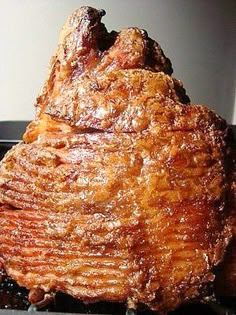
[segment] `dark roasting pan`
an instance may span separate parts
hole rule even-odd
[[[11,310],[0,310],[0,315],[65,315],[65,313],[56,313],[54,312],[55,313],[49,312],[37,312],[39,311],[35,312],[21,311]],[[74,313],[66,313],[66,315],[74,315]],[[87,315],[85,314],[79,314],[82,315]],[[101,315],[103,315],[102,313]]]
[[[0,121],[0,160],[2,159],[5,154],[13,145],[18,143],[22,138],[22,136],[26,128],[26,127],[29,123],[29,121]]]
[[[28,310],[23,310],[9,309],[13,306],[6,305],[4,309],[0,307],[0,315],[67,315],[78,314],[83,315],[87,314],[102,315],[114,314],[127,315],[134,315],[135,313],[131,310],[127,310],[125,305],[114,303],[102,303],[92,304],[91,306],[87,306],[64,295],[59,295],[57,303],[53,307],[46,308],[42,311],[38,311],[32,307]],[[219,302],[200,303],[187,305],[181,307],[177,310],[168,314],[171,315],[236,315],[236,299],[231,297],[220,298]],[[24,132],[29,121],[2,121],[0,124],[0,161],[7,151],[21,140]],[[16,296],[19,300],[19,292],[20,290],[11,279],[9,282],[7,280],[5,286],[0,287],[0,306],[1,304],[1,291],[5,290],[6,294]],[[147,315],[152,315],[157,313],[144,310],[145,311],[139,311],[138,314]],[[236,125],[231,127],[236,139]],[[22,296],[26,295],[26,291],[21,291]]]

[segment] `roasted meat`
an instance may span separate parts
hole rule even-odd
[[[83,7],[70,16],[62,31],[57,50],[51,62],[49,76],[36,103],[37,117],[28,127],[22,141],[7,153],[0,166],[0,257],[5,270],[18,284],[31,290],[30,300],[34,303],[44,299],[44,293],[64,292],[86,302],[105,301],[127,302],[131,305],[145,304],[152,309],[164,312],[201,295],[208,283],[214,280],[213,268],[222,260],[226,247],[232,236],[232,230],[235,178],[232,174],[233,167],[228,128],[224,120],[204,106],[191,105],[181,82],[173,78],[171,64],[157,43],[148,37],[146,32],[137,28],[131,28],[109,33],[101,22],[104,11]]]
[[[217,297],[228,297],[226,298],[232,297],[236,298],[236,216],[235,211],[232,215],[233,221],[232,220],[233,230],[233,237],[227,249],[225,254],[224,259],[216,269],[216,277],[214,285],[215,289],[215,293]],[[232,178],[231,194],[230,192],[229,197],[231,196],[231,200],[227,200],[234,210],[236,206],[235,190],[236,192],[235,181],[233,180],[236,176],[236,143],[232,138],[232,143],[231,147],[233,151],[231,163],[232,163],[230,168],[231,172],[230,177]]]

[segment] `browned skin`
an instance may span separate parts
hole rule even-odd
[[[130,304],[143,303],[155,310],[168,311],[200,294],[206,283],[214,279],[212,268],[222,260],[225,248],[231,237],[231,205],[227,203],[234,176],[229,179],[230,165],[227,126],[221,118],[204,106],[186,106],[189,101],[180,82],[170,76],[172,71],[170,62],[164,55],[158,44],[149,38],[145,32],[136,28],[125,29],[118,33],[108,33],[100,20],[103,12],[84,7],[74,13],[68,20],[62,32],[59,45],[51,64],[50,74],[37,101],[37,119],[30,124],[24,136],[24,141],[13,148],[5,157],[0,168],[0,227],[0,255],[7,273],[21,285],[31,289],[31,301],[37,301],[46,292],[62,291],[88,302],[105,300],[122,302],[129,300]]]
[[[236,298],[236,184],[235,180],[236,174],[236,139],[231,138],[231,143],[232,153],[231,166],[229,167],[230,171],[231,183],[230,193],[228,196],[228,203],[233,210],[232,216],[233,218],[233,238],[227,248],[225,256],[223,261],[218,267],[216,271],[216,277],[214,285],[216,296],[232,297]]]

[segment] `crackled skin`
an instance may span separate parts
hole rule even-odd
[[[109,33],[100,20],[104,12],[86,6],[75,12],[68,20],[62,31],[57,50],[51,62],[50,74],[37,101],[37,118],[28,127],[23,141],[8,152],[0,166],[0,257],[6,272],[20,284],[31,290],[30,302],[45,301],[44,293],[61,291],[87,302],[106,301],[127,302],[134,305],[142,303],[154,310],[165,312],[175,308],[182,303],[199,296],[207,284],[215,279],[211,269],[222,260],[225,249],[231,237],[234,179],[232,175],[232,161],[228,137],[228,129],[224,120],[204,106],[190,105],[181,83],[171,77],[172,69],[169,59],[165,57],[159,45],[148,37],[146,32],[137,28],[131,28]]]

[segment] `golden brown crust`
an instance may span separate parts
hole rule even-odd
[[[20,144],[7,154],[2,164],[0,198],[2,203],[25,211],[2,209],[0,219],[4,232],[0,238],[0,249],[8,273],[22,285],[31,288],[38,286],[46,291],[60,290],[87,301],[107,300],[122,301],[129,297],[159,310],[172,309],[182,302],[198,295],[205,283],[214,278],[211,272],[212,267],[222,259],[224,249],[231,235],[230,228],[224,209],[224,195],[227,188],[227,181],[224,177],[226,166],[224,162],[225,149],[221,142],[225,132],[216,130],[210,135],[199,130],[189,131],[179,131],[159,132],[151,137],[150,132],[125,134],[101,133],[89,133],[83,134],[56,132],[42,134],[38,140],[31,144]],[[14,226],[17,221],[17,234]]]
[[[170,75],[172,71],[170,60],[164,54],[159,45],[148,37],[146,32],[137,28],[132,28],[124,29],[118,33],[114,32],[108,33],[105,27],[101,22],[101,18],[104,12],[88,7],[83,7],[70,16],[62,30],[58,47],[51,61],[50,74],[37,101],[37,109],[39,117],[46,109],[50,110],[51,104],[59,103],[58,111],[61,111],[61,102],[67,101],[62,98],[69,96],[61,93],[64,89],[70,89],[75,95],[80,85],[79,78],[90,75],[96,76],[102,73],[106,74],[112,71],[123,69],[146,69],[157,72],[163,72]],[[175,83],[179,96],[183,102],[189,102],[181,83],[176,80]],[[71,84],[73,81],[73,88]]]
[[[31,300],[35,292],[63,291],[85,301],[131,301],[130,303],[143,303],[156,310],[165,311],[173,309],[182,303],[200,295],[203,287],[214,279],[212,268],[221,261],[226,247],[232,235],[232,212],[233,196],[235,176],[231,173],[229,134],[225,121],[205,107],[198,105],[187,106],[188,99],[180,82],[172,78],[170,62],[164,55],[158,44],[151,40],[144,31],[134,28],[108,33],[100,21],[103,12],[85,6],[71,16],[63,30],[59,45],[52,63],[49,77],[37,102],[38,110],[37,119],[29,125],[21,143],[8,152],[0,166],[0,223],[2,230],[0,234],[0,255],[7,273],[20,284],[32,290]]]
[[[226,162],[228,166],[229,188],[226,200],[226,209],[231,213],[233,232],[233,238],[230,243],[226,250],[225,254],[224,259],[216,270],[216,277],[214,285],[215,290],[217,297],[236,297],[236,162],[236,144],[235,139],[231,136],[230,140],[231,144],[229,148],[228,156],[229,158]]]

